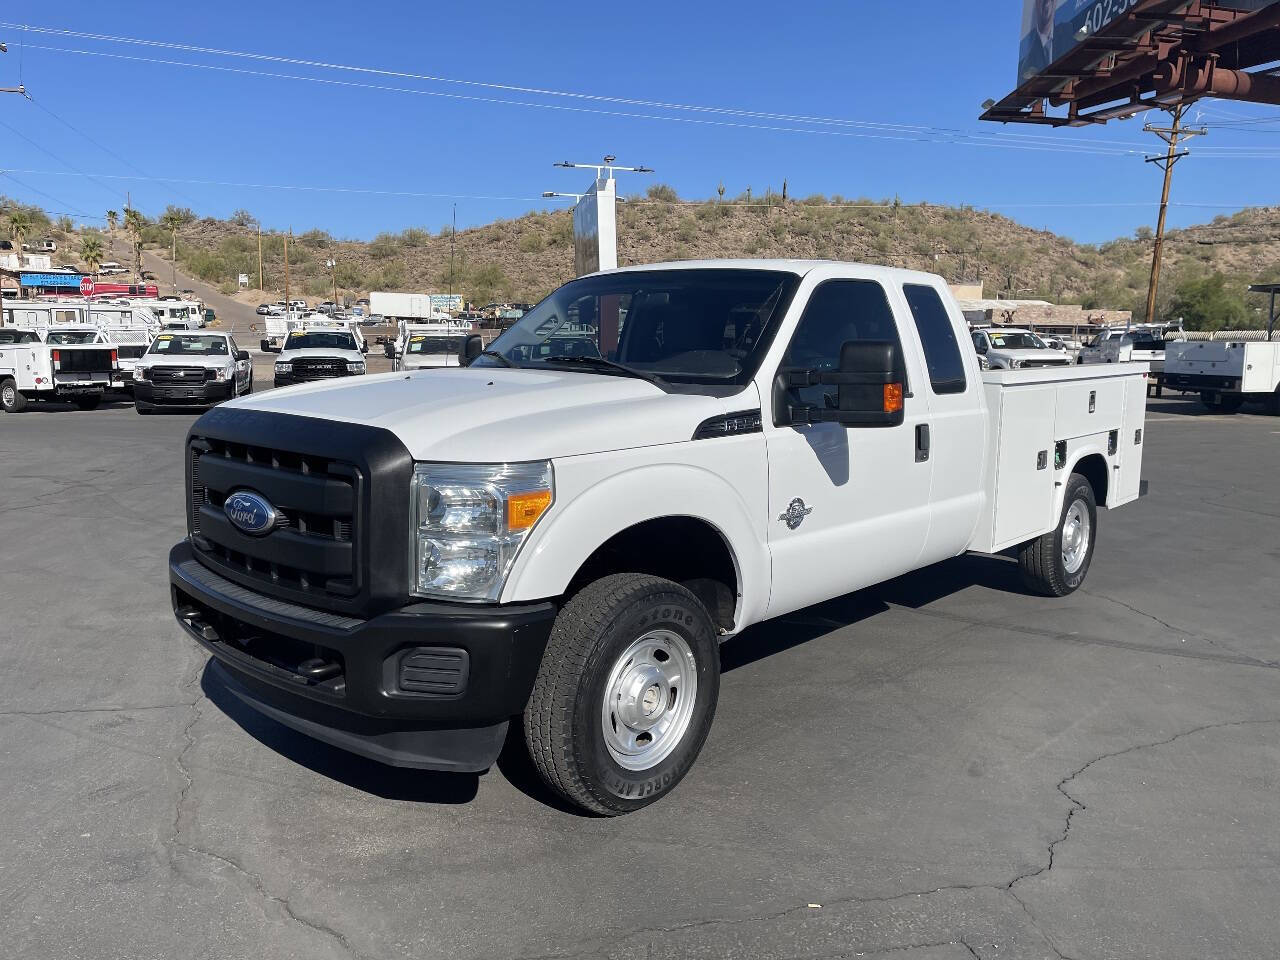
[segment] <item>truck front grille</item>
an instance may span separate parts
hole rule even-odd
[[[288,603],[366,619],[403,605],[409,601],[409,491],[414,458],[391,431],[371,426],[261,410],[251,407],[216,407],[194,423],[187,442],[187,521],[195,559],[206,568],[248,590]],[[276,513],[270,528],[252,534],[232,522],[224,507],[229,496],[241,491],[260,495]]]
[[[190,517],[195,548],[206,558],[268,586],[313,597],[350,596],[360,588],[355,548],[359,475],[353,466],[321,457],[212,439],[191,442]],[[264,535],[251,535],[234,526],[223,508],[227,497],[240,490],[252,491],[266,498],[279,514],[275,527]]]
[[[346,362],[340,359],[320,358],[304,358],[293,361],[293,374],[296,379],[320,379],[345,376],[349,373]]]
[[[216,374],[214,370],[193,366],[156,366],[151,369],[151,381],[156,384],[170,385],[175,384],[197,384],[214,379]]]

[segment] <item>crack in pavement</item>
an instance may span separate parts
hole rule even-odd
[[[1189,631],[1126,602],[1104,594],[1081,588],[1078,592],[1110,602],[1152,621],[1172,631],[1185,637],[1203,642],[1234,655],[1238,655],[1225,644],[1206,636]],[[1258,660],[1260,664],[1280,666],[1276,661],[1270,661]]]
[[[57,708],[38,710],[6,710],[0,711],[0,716],[27,717],[92,714],[103,713],[121,713],[155,711],[184,708],[190,707],[192,703],[184,701],[179,703],[142,705],[134,706],[130,705],[92,708]]]
[[[166,843],[169,850],[170,867],[175,873],[179,871],[174,855],[175,850],[180,849],[230,868],[245,881],[264,902],[274,904],[293,922],[328,937],[338,944],[349,956],[357,958],[361,956],[342,932],[324,923],[311,920],[297,913],[288,898],[276,895],[267,889],[265,880],[232,858],[181,840],[183,815],[195,780],[186,763],[186,757],[197,742],[193,730],[201,715],[200,704],[207,699],[202,691],[186,705],[190,708],[190,715],[181,732],[184,743],[175,757],[175,765],[184,782],[175,802],[171,834]],[[192,677],[182,685],[188,688],[195,683],[204,664],[202,660],[196,664]],[[264,909],[264,917],[271,915]]]
[[[1044,865],[1017,875],[1007,882],[944,885],[935,888],[871,897],[860,896],[820,898],[824,908],[893,903],[904,899],[929,897],[943,893],[962,893],[990,890],[1008,895],[1018,906],[1032,929],[1059,960],[1076,960],[1061,949],[1043,928],[1031,909],[1014,888],[1019,884],[1048,874],[1055,866],[1058,848],[1068,839],[1075,816],[1087,809],[1087,805],[1069,792],[1068,785],[1097,764],[1131,753],[1163,746],[1208,730],[1254,725],[1280,724],[1280,717],[1229,721],[1201,725],[1160,740],[1136,744],[1096,756],[1074,770],[1056,784],[1056,789],[1070,802],[1061,833],[1049,843],[1047,860]],[[525,955],[519,960],[577,960],[598,955],[598,944],[608,941],[616,944],[639,937],[680,933],[713,926],[736,926],[749,923],[771,923],[792,915],[810,913],[808,906],[798,905],[768,913],[736,918],[726,917],[700,919],[674,925],[636,928],[599,935],[570,951]],[[982,958],[969,943],[959,939],[871,951],[870,955],[901,950],[956,944],[964,946],[977,960]]]
[[[1185,659],[1269,669],[1280,669],[1280,662],[1262,660],[1245,655],[1226,653],[1221,654],[1181,649],[1050,629],[1042,629],[1018,624],[1002,623],[921,607],[913,607],[886,601],[890,606],[933,619],[1004,631],[1016,634],[1044,639],[1129,650],[1134,652]]]
[[[1075,817],[1087,809],[1087,805],[1068,790],[1066,786],[1097,764],[1132,753],[1168,745],[1185,738],[1210,730],[1255,725],[1279,724],[1280,719],[1249,719],[1200,725],[1161,740],[1132,745],[1123,749],[1109,752],[1093,758],[1059,781],[1056,788],[1070,803],[1061,834],[1048,844],[1048,858],[1045,865],[1017,876],[1007,884],[1006,891],[1019,905],[1030,921],[1033,927],[1061,960],[1074,960],[1069,955],[1064,953],[1043,929],[1029,906],[1014,889],[1017,884],[1046,875],[1052,870],[1056,862],[1057,850],[1069,837]]]

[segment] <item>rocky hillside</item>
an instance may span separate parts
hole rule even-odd
[[[777,194],[704,202],[681,201],[669,187],[655,186],[644,196],[631,197],[619,207],[619,258],[623,264],[707,257],[812,257],[863,261],[931,270],[955,281],[982,279],[990,296],[999,291],[1095,307],[1142,310],[1145,300],[1151,250],[1149,230],[1099,246],[1083,245],[984,210],[819,196],[784,200]],[[373,289],[443,291],[449,288],[453,247],[452,288],[477,303],[499,300],[533,301],[573,275],[572,215],[566,211],[538,212],[458,232],[456,237],[422,228],[382,234],[369,243],[338,239],[322,228],[296,234],[289,250],[291,291],[316,299],[332,295],[332,279],[324,261],[335,259],[339,293],[350,297]],[[1169,235],[1160,311],[1194,312],[1180,296],[1216,277],[1220,294],[1231,298],[1232,323],[1247,322],[1243,287],[1250,281],[1280,278],[1280,208],[1253,208]],[[249,214],[241,213],[238,222],[192,218],[178,229],[178,260],[191,273],[233,292],[233,278],[242,271],[257,279],[257,234]],[[265,289],[244,294],[250,299],[283,293],[284,237],[274,232],[263,237]],[[148,247],[168,255],[169,231],[154,223],[143,234]]]

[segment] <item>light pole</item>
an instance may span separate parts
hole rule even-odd
[[[16,87],[0,87],[0,93],[12,93],[27,96],[25,86],[21,83]],[[0,53],[8,53],[7,44],[0,42]]]
[[[325,261],[325,266],[330,269],[333,283],[333,299],[335,310],[338,306],[338,296],[336,280],[336,259],[330,258]]]

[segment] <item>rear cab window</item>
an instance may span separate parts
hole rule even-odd
[[[964,362],[956,337],[954,326],[938,291],[931,286],[916,284],[903,284],[903,292],[909,306],[924,353],[932,391],[936,394],[956,394],[965,392],[967,384]]]

